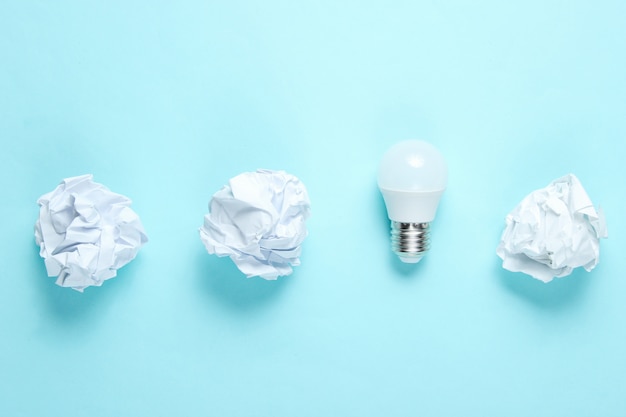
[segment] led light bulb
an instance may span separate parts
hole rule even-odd
[[[386,204],[388,216],[391,221],[391,244],[393,252],[405,263],[418,263],[430,247],[430,223],[434,220],[439,201],[447,183],[447,165],[442,155],[434,146],[427,142],[419,140],[407,140],[398,143],[393,146],[384,154],[379,168],[378,179],[378,185]]]

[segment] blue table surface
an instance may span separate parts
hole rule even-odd
[[[0,6],[0,206],[2,285],[0,293],[0,416],[501,416],[626,416],[626,240],[624,181],[626,177],[626,3],[622,1],[315,1],[191,1],[165,2],[4,0]],[[101,287],[78,292],[56,286],[47,275],[33,236],[38,197],[54,188],[63,178],[89,173],[116,192],[130,196],[150,239],[137,258]],[[244,278],[228,258],[209,257],[197,235],[211,195],[236,174],[260,168],[281,169],[297,175],[308,187],[313,209],[300,267],[277,281]],[[593,201],[606,212],[609,238],[601,242],[601,261],[593,272],[580,271],[548,284],[503,269],[495,253],[506,215],[526,194],[569,172],[577,174]],[[388,221],[376,181],[377,162],[389,145],[406,138],[424,138],[437,146],[448,159],[450,181],[432,228],[433,249],[419,265],[402,265],[389,250]]]

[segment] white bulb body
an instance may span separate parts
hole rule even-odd
[[[406,192],[380,188],[387,208],[388,216],[390,220],[403,223],[429,223],[434,220],[441,196],[444,191],[420,192]]]
[[[393,146],[384,154],[380,164],[378,175],[378,185],[385,202],[389,219],[393,222],[404,224],[427,224],[434,220],[440,199],[447,185],[447,165],[443,156],[434,146],[427,142],[419,140],[407,140],[398,143]],[[394,249],[403,262],[418,262],[422,256],[404,256]]]

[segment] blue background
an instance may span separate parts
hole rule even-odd
[[[183,415],[244,416],[626,416],[626,261],[624,179],[626,175],[626,3],[619,1],[384,1],[248,2],[48,1],[1,0],[0,7],[0,209],[2,286],[0,290],[0,416],[160,416]],[[83,294],[57,286],[48,278],[33,237],[37,197],[53,189],[62,178],[93,172],[96,181],[132,198],[151,240],[116,278]],[[283,169],[298,176],[308,186],[313,210],[300,268],[278,281],[246,280],[228,259],[207,255],[197,233],[211,195],[236,174],[260,168]],[[610,237],[602,243],[601,262],[592,273],[582,271],[547,284],[503,270],[495,253],[506,215],[526,194],[571,171],[579,177],[594,202],[605,208]],[[401,264],[389,250],[388,222],[375,179],[379,158],[393,142],[418,137],[433,142],[449,160],[450,180],[433,227],[433,250],[414,268]]]

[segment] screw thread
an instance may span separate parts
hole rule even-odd
[[[412,263],[418,262],[430,248],[430,227],[429,223],[406,223],[391,221],[391,243],[393,252],[400,257],[403,262]]]

